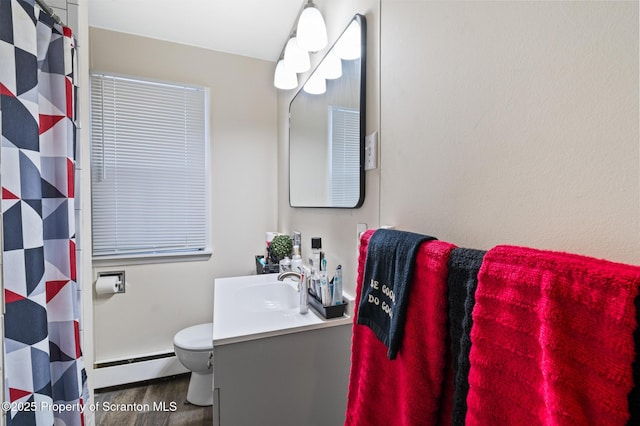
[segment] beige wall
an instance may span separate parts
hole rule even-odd
[[[368,43],[367,133],[380,129],[380,169],[366,173],[367,194],[362,208],[354,210],[318,209],[293,209],[288,206],[287,110],[290,94],[280,92],[279,219],[280,229],[302,231],[306,251],[311,236],[321,236],[331,264],[346,264],[345,287],[353,290],[355,279],[356,223],[363,222],[372,227],[387,225],[428,234],[467,247],[486,249],[501,243],[572,252],[640,265],[640,191],[638,113],[638,2],[546,2],[364,1],[347,6],[342,2],[327,0],[318,3],[330,26],[358,11],[368,19]]]
[[[148,265],[102,265],[94,263],[94,276],[99,271],[124,269],[127,277],[126,293],[104,298],[94,297],[94,331],[95,363],[173,350],[172,336],[183,327],[212,321],[213,283],[216,277],[255,273],[254,255],[263,252],[265,231],[277,227],[277,96],[272,84],[273,63],[161,41],[92,28],[90,32],[90,70],[115,72],[122,74],[205,86],[210,88],[211,193],[212,197],[211,233],[213,254],[209,260],[186,262],[166,262]]]
[[[330,40],[334,40],[355,13],[364,13],[368,26],[367,133],[380,130],[381,169],[367,172],[366,203],[359,209],[291,209],[288,204],[288,105],[295,91],[277,93],[272,89],[272,63],[92,29],[91,38],[91,68],[204,85],[212,88],[213,236],[214,254],[210,261],[127,267],[128,292],[94,304],[96,361],[169,349],[171,337],[178,328],[210,319],[213,278],[253,272],[252,255],[261,249],[264,230],[301,231],[306,254],[311,236],[322,236],[330,265],[345,265],[345,289],[354,290],[356,260],[356,224],[387,225],[430,234],[463,246],[485,249],[497,244],[515,244],[566,251],[640,264],[640,183],[638,123],[638,4],[634,2],[453,2],[375,0],[318,0],[328,25]]]
[[[512,244],[572,252],[640,265],[639,212],[638,2],[451,2],[382,0],[381,27],[381,177],[380,222],[427,234],[464,246],[485,249],[497,244]]]

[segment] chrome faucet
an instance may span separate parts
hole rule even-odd
[[[287,271],[280,273],[277,278],[280,282],[287,278],[297,278],[298,283],[300,280],[301,282],[302,276],[300,273],[293,271]]]
[[[300,273],[293,271],[286,271],[279,274],[277,278],[279,281],[283,281],[286,278],[293,278],[297,279],[298,283],[297,288],[300,295],[299,300],[299,308],[301,314],[306,314],[308,311],[308,298],[306,281],[304,273]]]

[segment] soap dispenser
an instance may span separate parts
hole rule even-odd
[[[294,245],[293,250],[293,254],[294,252],[291,262],[291,270],[295,272],[301,273],[305,271],[302,270],[303,264],[302,259],[300,253],[300,247],[296,245]]]

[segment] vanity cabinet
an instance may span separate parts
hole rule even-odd
[[[294,426],[322,426],[344,424],[350,363],[351,322],[340,325],[214,346],[213,355],[214,377],[214,425],[221,426],[253,425]]]

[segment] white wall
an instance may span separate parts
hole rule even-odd
[[[640,265],[639,212],[638,2],[470,2],[400,1],[382,0],[381,25],[381,136],[382,143],[380,212],[381,222],[448,240],[462,246],[487,249],[497,244],[512,244],[572,252]]]
[[[211,104],[210,113],[212,222],[211,235],[214,253],[208,261],[170,262],[148,265],[113,264],[106,266],[94,262],[94,280],[98,271],[125,269],[127,281],[126,293],[105,298],[94,296],[94,331],[95,359],[97,363],[173,351],[172,336],[183,327],[211,321],[213,305],[213,281],[217,277],[255,273],[254,255],[263,252],[265,231],[277,228],[277,96],[272,84],[273,64],[270,62],[93,28],[90,32],[91,69],[210,87]]]

